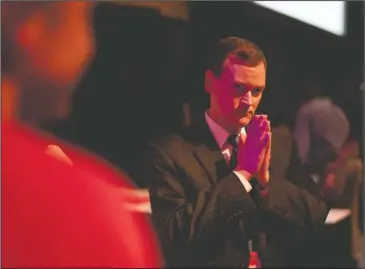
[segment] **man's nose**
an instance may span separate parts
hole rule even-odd
[[[241,105],[252,106],[253,102],[252,94],[251,91],[247,91],[245,94],[245,95],[242,96],[240,100]]]

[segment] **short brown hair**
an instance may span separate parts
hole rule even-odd
[[[266,68],[267,66],[266,59],[261,49],[254,43],[248,40],[242,38],[234,37],[227,37],[222,39],[213,47],[209,56],[207,64],[206,69],[211,70],[216,77],[220,77],[222,70],[222,66],[227,57],[232,55],[236,56],[240,59],[244,60],[249,66],[255,66],[262,62],[263,62]]]

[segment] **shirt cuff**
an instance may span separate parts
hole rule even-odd
[[[240,171],[233,171],[233,172],[238,178],[246,190],[248,194],[252,189],[252,187],[250,183]]]

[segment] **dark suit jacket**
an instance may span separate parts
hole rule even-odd
[[[292,136],[289,129],[284,126],[279,126],[277,127],[272,127],[271,131],[272,133],[272,144],[271,148],[272,148],[270,164],[271,169],[270,174],[270,179],[281,180],[286,180],[286,174],[290,165],[293,160],[296,149],[295,146],[296,146],[295,141]]]
[[[235,174],[230,171],[205,121],[203,119],[200,124],[187,127],[179,133],[171,134],[159,138],[149,144],[142,166],[134,175],[150,179],[150,196],[154,222],[164,248],[167,265],[173,267],[246,267],[249,259],[248,241],[260,231],[264,231],[268,237],[268,246],[276,246],[272,249],[267,248],[271,255],[264,255],[267,266],[293,265],[300,255],[310,259],[306,254],[292,255],[293,243],[304,241],[323,227],[328,210],[315,184],[301,174],[295,149],[290,167],[287,171],[288,180],[272,180],[269,184],[269,195],[260,208],[253,200],[251,195],[247,193]]]
[[[352,240],[361,240],[354,237],[359,233],[357,233],[359,218],[357,204],[355,208],[355,201],[358,196],[357,192],[362,181],[362,160],[357,156],[348,156],[342,165],[337,167],[335,174],[335,185],[331,196],[327,198],[330,202],[333,208],[342,208],[351,209],[352,213],[351,216],[335,224],[327,225],[323,233],[318,238],[318,240],[315,245],[318,249],[318,255],[316,258],[317,268],[354,268],[356,264],[354,259],[357,248],[353,249],[353,246],[358,245]]]

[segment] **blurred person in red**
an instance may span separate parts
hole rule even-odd
[[[127,210],[125,206],[131,198],[124,194],[130,189],[133,193],[133,186],[127,178],[99,159],[60,141],[56,141],[57,145],[68,153],[78,165],[73,165],[68,161],[45,150],[48,145],[55,143],[54,139],[34,129],[39,121],[63,116],[67,111],[72,86],[76,83],[86,66],[94,50],[91,25],[92,11],[93,4],[86,2],[2,2],[1,24],[2,48],[2,172],[2,267],[14,268],[21,267],[35,268],[48,267],[107,267],[111,268],[144,267],[161,267],[157,242],[147,216]]]

